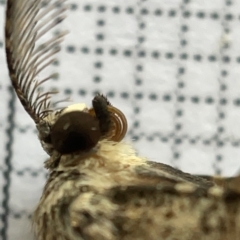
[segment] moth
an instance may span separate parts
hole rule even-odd
[[[88,107],[84,104],[74,104],[56,111],[52,101],[53,91],[41,91],[41,88],[52,76],[39,79],[39,75],[54,61],[54,55],[60,51],[60,44],[67,32],[62,32],[46,40],[46,33],[64,20],[67,7],[65,0],[51,0],[47,1],[37,0],[7,0],[5,38],[6,56],[11,82],[21,103],[36,125],[40,142],[49,157],[45,164],[49,174],[40,200],[33,214],[32,222],[36,240],[131,240],[135,239],[144,240],[190,240],[194,239],[207,240],[240,239],[240,177],[226,179],[196,176],[188,174],[164,164],[153,162],[141,157],[137,156],[132,146],[122,140],[127,130],[127,122],[123,113],[111,104],[104,95],[97,94],[92,101],[92,106]]]

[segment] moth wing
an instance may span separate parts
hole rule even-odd
[[[184,183],[170,184],[163,181],[161,184],[144,184],[124,186],[118,186],[108,189],[105,194],[89,193],[84,193],[83,196],[79,196],[81,199],[78,204],[73,203],[70,210],[70,221],[72,224],[72,234],[78,235],[84,239],[115,240],[119,239],[124,240],[134,239],[143,240],[150,239],[148,240],[168,239],[191,240],[195,237],[202,237],[196,239],[205,239],[201,224],[205,222],[202,221],[209,210],[207,206],[214,205],[218,206],[218,198],[208,198],[208,190],[204,187],[197,187],[189,183]],[[219,232],[213,228],[213,236],[217,236]],[[219,238],[210,238],[214,240]],[[84,207],[80,202],[84,203]]]
[[[184,207],[172,218],[174,222],[181,221],[183,216],[187,218],[192,218],[192,214],[197,215],[197,211],[188,211],[187,215],[184,212],[187,207],[188,202],[184,196],[186,196],[189,201],[194,203],[195,199],[199,199],[199,201],[207,196],[209,189],[214,184],[200,177],[188,174],[164,164],[152,162],[146,162],[148,164],[136,167],[136,179],[134,185],[122,186],[116,186],[109,189],[103,193],[91,192],[80,194],[72,204],[69,212],[72,229],[72,234],[76,234],[85,239],[127,239],[163,239],[168,228],[175,227],[176,233],[182,234],[182,226],[176,226],[172,223],[165,224],[166,220],[174,214],[173,205],[178,208]],[[189,222],[185,220],[184,227],[188,227]],[[181,239],[186,239],[183,234]],[[192,232],[197,229],[193,227]],[[198,219],[194,222],[197,224]],[[164,226],[161,230],[162,224]]]
[[[146,181],[147,185],[149,180],[151,183],[154,178],[156,183],[161,183],[164,179],[170,181],[174,183],[185,182],[201,187],[208,188],[214,185],[214,184],[210,179],[202,178],[204,177],[189,174],[165,164],[157,162],[147,161],[147,164],[142,166],[136,167],[136,173]]]

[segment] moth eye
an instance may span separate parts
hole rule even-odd
[[[85,151],[89,150],[95,146],[98,142],[101,136],[101,132],[100,132],[98,120],[94,117],[89,114],[89,113],[77,111],[72,111],[74,112],[69,112],[59,117],[51,129],[50,135],[53,146],[59,153],[63,154],[67,154],[79,151]]]
[[[110,105],[107,107],[110,114],[111,126],[109,131],[110,132],[106,134],[106,138],[107,138],[110,140],[118,142],[122,140],[126,134],[128,125],[127,124],[127,120],[124,114],[118,109]],[[89,110],[89,113],[93,116],[95,116],[95,113],[93,108]]]

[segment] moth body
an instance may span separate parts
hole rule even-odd
[[[37,235],[37,240],[67,239],[73,240],[84,239],[130,240],[135,239],[145,240],[172,239],[184,240],[239,239],[240,233],[240,213],[239,194],[231,191],[227,193],[222,187],[212,186],[207,182],[202,181],[200,185],[184,181],[175,181],[164,176],[148,178],[141,175],[138,169],[148,167],[148,162],[144,159],[136,156],[132,148],[127,144],[103,140],[99,142],[95,149],[84,156],[78,155],[66,155],[61,157],[58,168],[52,170],[43,192],[42,197],[33,217],[34,225]]]
[[[135,167],[138,166],[146,165],[145,160],[136,156],[132,148],[127,144],[104,140],[99,142],[96,147],[87,153],[81,154],[65,155],[60,158],[58,166],[51,170],[50,176],[47,182],[40,202],[34,214],[35,229],[41,237],[38,239],[45,239],[46,234],[52,234],[52,238],[49,235],[49,239],[53,239],[56,236],[61,236],[61,230],[69,227],[69,239],[76,239],[80,232],[74,228],[82,228],[83,236],[85,231],[86,219],[85,215],[89,215],[89,217],[96,219],[96,223],[92,222],[86,229],[93,228],[99,228],[99,239],[114,239],[112,235],[117,230],[111,222],[112,217],[110,215],[114,216],[114,212],[119,210],[113,202],[109,201],[105,195],[111,188],[119,186],[127,186],[130,184],[138,184],[143,183],[143,179],[138,176]],[[61,209],[56,216],[51,213],[52,209]],[[111,229],[104,230],[101,226],[104,222]],[[99,204],[94,203],[94,199],[98,199]],[[64,213],[62,208],[66,208]],[[62,222],[62,218],[67,220]],[[64,206],[60,205],[64,202]],[[57,230],[54,233],[53,229]]]

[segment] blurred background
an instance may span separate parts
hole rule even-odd
[[[58,89],[60,98],[70,97],[73,103],[84,102],[90,106],[96,91],[105,94],[112,104],[124,112],[129,122],[129,129],[125,141],[132,143],[139,155],[144,156],[151,160],[166,163],[187,172],[198,174],[233,176],[239,172],[240,166],[240,42],[240,0],[117,0],[68,0],[70,6],[67,19],[50,34],[56,34],[61,30],[67,29],[70,31],[62,45],[62,51],[57,55],[56,60],[48,69],[48,73],[58,73],[50,83],[45,85],[47,89]],[[0,203],[0,239],[5,240],[33,239],[31,232],[31,223],[29,217],[38,201],[46,178],[46,172],[43,167],[43,163],[47,158],[37,138],[35,127],[33,122],[20,104],[10,86],[4,51],[4,37],[3,32],[5,8],[5,1],[1,0],[0,5],[0,95]]]

